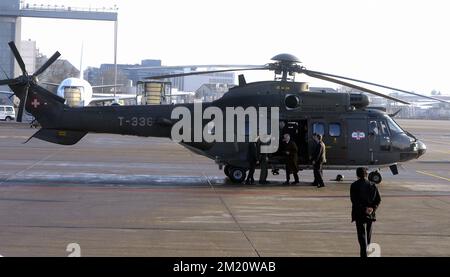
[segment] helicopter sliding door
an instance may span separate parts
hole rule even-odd
[[[297,120],[295,121],[280,121],[280,126],[282,127],[280,131],[280,138],[286,133],[290,135],[291,139],[295,142],[298,148],[298,160],[299,164],[310,164],[308,152],[308,129],[307,120]],[[282,145],[282,141],[280,140],[280,145]],[[277,153],[281,153],[281,149],[280,151]]]
[[[323,140],[326,146],[326,153],[327,163],[336,165],[345,164],[347,159],[347,152],[346,137],[343,131],[343,123],[339,120],[331,120],[333,121],[328,121],[327,128],[325,131],[325,135],[323,136]]]
[[[368,165],[370,156],[368,149],[368,133],[367,118],[347,118],[347,138],[348,144],[347,150],[348,156],[348,160],[347,164],[352,165]]]
[[[322,119],[311,119],[311,138],[313,134],[319,134],[323,136],[323,140],[326,147],[326,154],[327,164],[332,165],[337,165],[346,164],[347,154],[346,137],[343,124],[340,119],[329,121]],[[311,140],[311,151],[314,151],[315,143]]]
[[[383,158],[386,153],[390,152],[391,146],[390,136],[386,121],[383,119],[369,118],[368,123],[368,134],[370,162],[372,164],[378,164]]]

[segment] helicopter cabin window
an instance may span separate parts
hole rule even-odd
[[[325,132],[325,128],[324,123],[314,123],[313,126],[313,134],[319,134],[323,136]]]
[[[341,127],[340,123],[330,123],[329,126],[329,135],[332,137],[337,137],[341,136]]]

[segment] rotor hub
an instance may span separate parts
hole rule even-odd
[[[284,54],[279,54],[273,57],[271,60],[276,61],[268,65],[269,70],[275,71],[275,80],[288,81],[295,81],[295,73],[300,73],[303,67],[298,64],[302,62],[295,56],[287,53],[282,53]]]
[[[271,59],[271,60],[279,62],[294,63],[301,63],[301,61],[295,56],[291,54],[286,53],[282,53],[277,55],[272,58]]]

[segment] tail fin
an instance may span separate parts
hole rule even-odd
[[[31,83],[27,94],[26,91],[26,86],[20,84],[16,85],[10,85],[10,87],[13,91],[15,95],[19,98],[21,102],[26,100],[25,106],[25,110],[36,118],[43,128],[54,129],[58,129],[61,116],[64,109],[64,99],[54,94],[40,86],[33,83]]]

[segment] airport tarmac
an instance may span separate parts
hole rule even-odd
[[[314,179],[311,171],[300,172],[301,186],[281,186],[285,174],[270,177],[272,184],[248,186],[229,183],[213,161],[194,154],[167,139],[130,137],[113,135],[89,134],[76,146],[61,146],[33,139],[28,144],[21,144],[36,131],[23,125],[2,123],[0,129],[0,256],[68,256],[66,249],[69,243],[79,243],[82,256],[357,256],[359,252],[355,227],[350,221],[351,204],[349,198],[349,184],[355,180],[354,171],[342,171],[346,178],[344,182],[326,181],[327,188],[318,189],[307,185]],[[450,121],[399,120],[400,125],[425,142],[428,148],[427,153],[421,159],[404,164],[398,176],[392,176],[388,168],[383,170],[383,183],[379,185],[382,201],[374,228],[373,241],[381,246],[381,256],[450,256]],[[332,180],[340,171],[325,171],[325,180]]]

